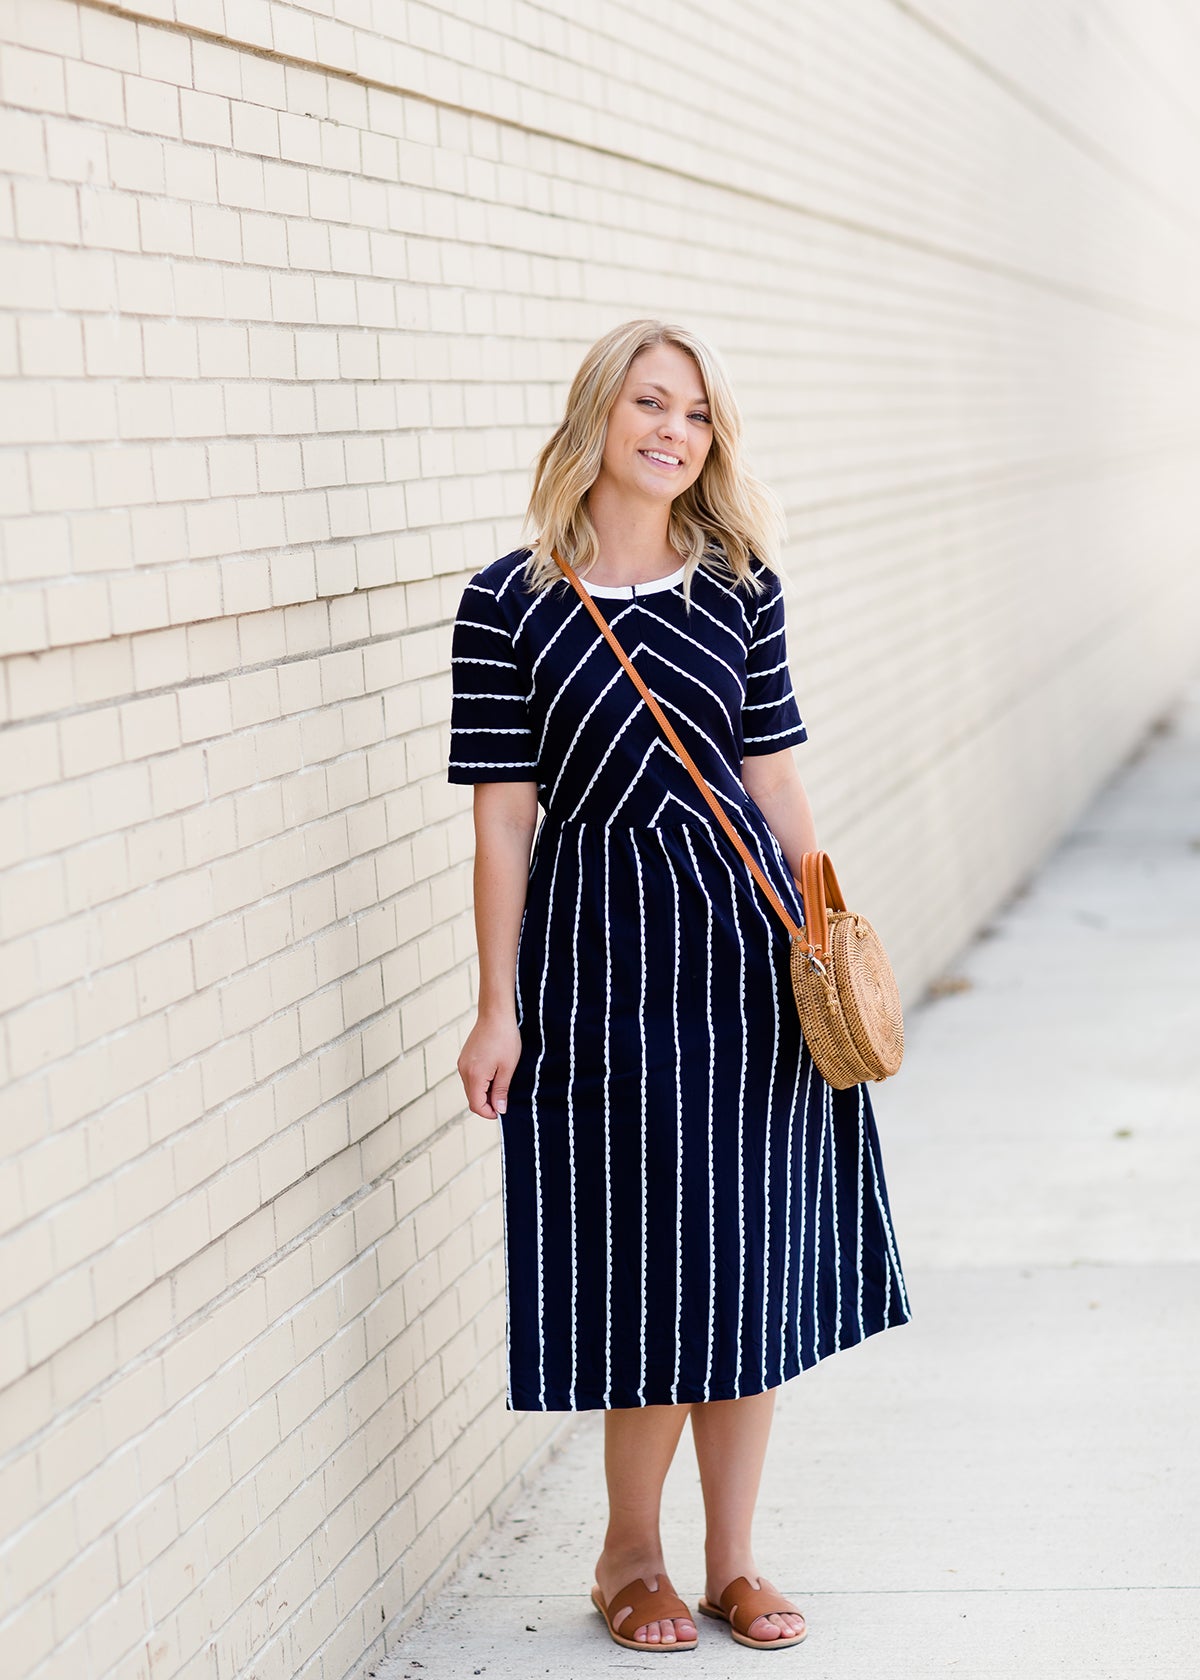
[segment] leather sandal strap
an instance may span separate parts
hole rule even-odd
[[[606,1613],[610,1626],[627,1638],[638,1628],[653,1622],[681,1618],[691,1619],[691,1613],[684,1601],[676,1594],[665,1574],[658,1574],[658,1588],[651,1590],[641,1578],[636,1579],[615,1594],[607,1605]],[[615,1626],[616,1617],[628,1606],[631,1613],[621,1621],[619,1628]]]
[[[778,1613],[800,1614],[788,1600],[760,1577],[762,1584],[758,1589],[753,1588],[745,1576],[736,1578],[724,1591],[719,1601],[731,1624],[740,1634],[747,1635],[752,1624],[758,1617]]]

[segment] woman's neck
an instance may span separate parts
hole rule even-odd
[[[601,486],[594,486],[588,496],[588,513],[599,540],[599,555],[588,573],[589,581],[598,585],[619,587],[653,581],[677,570],[681,558],[668,542],[669,508],[655,503],[643,505],[605,494]]]

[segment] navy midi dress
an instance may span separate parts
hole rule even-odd
[[[544,814],[534,847],[519,945],[516,1000],[523,1047],[501,1124],[510,1409],[557,1411],[715,1400],[758,1393],[909,1315],[867,1088],[833,1091],[820,1077],[803,1042],[789,984],[789,939],[580,601],[565,583],[528,591],[523,549],[490,564],[466,586],[453,633],[452,782],[536,781]],[[781,750],[807,738],[789,680],[780,578],[757,564],[758,594],[701,565],[685,602],[682,570],[650,585],[589,591],[756,857],[798,919],[803,907],[778,845],[739,777],[743,757]]]

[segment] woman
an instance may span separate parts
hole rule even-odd
[[[742,465],[738,408],[714,352],[691,331],[638,320],[611,331],[588,351],[570,390],[565,418],[539,456],[529,514],[534,543],[489,565],[466,586],[456,624],[450,780],[475,785],[475,912],[480,962],[479,1014],[458,1063],[472,1112],[502,1121],[510,1408],[605,1411],[609,1523],[592,1596],[617,1644],[665,1653],[694,1647],[697,1627],[667,1578],[659,1534],[660,1491],[685,1421],[690,1415],[706,1512],[706,1614],[725,1620],[740,1643],[774,1650],[804,1638],[804,1616],[757,1574],[750,1533],[777,1386],[803,1368],[908,1316],[869,1100],[863,1087],[835,1093],[820,1078],[803,1043],[789,989],[787,937],[555,560],[571,563],[797,920],[803,913],[793,876],[815,840],[813,817],[790,750],[806,737],[788,676],[780,579],[772,567],[782,529],[776,501]]]

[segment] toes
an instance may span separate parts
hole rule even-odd
[[[632,1606],[625,1606],[611,1620],[611,1628],[613,1632],[636,1643],[657,1646],[673,1645],[682,1642],[691,1642],[697,1640],[697,1631],[694,1623],[688,1616],[656,1621],[634,1627],[629,1620],[632,1614]]]
[[[670,1644],[697,1638],[695,1626],[689,1619],[677,1619],[652,1623],[638,1628],[633,1636],[637,1641],[652,1644]]]
[[[783,1637],[792,1637],[803,1632],[805,1625],[803,1616],[798,1612],[775,1612],[756,1618],[750,1628],[750,1637],[763,1642],[768,1642]]]
[[[798,1613],[784,1612],[773,1615],[772,1619],[780,1629],[783,1635],[789,1637],[802,1632],[804,1625],[804,1618]]]

